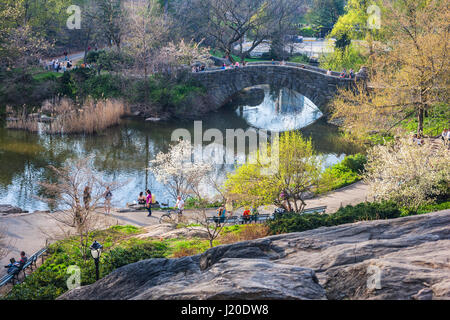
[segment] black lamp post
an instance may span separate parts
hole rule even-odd
[[[99,278],[99,261],[102,251],[103,246],[99,243],[97,241],[93,241],[95,242],[90,246],[91,254],[95,262],[96,270],[96,279],[98,282]]]

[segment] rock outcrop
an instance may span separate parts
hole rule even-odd
[[[23,213],[28,213],[28,211],[25,211],[18,207],[16,207],[7,204],[5,205],[0,204],[0,215],[18,214]]]
[[[305,232],[280,235],[257,240],[216,247],[200,255],[178,259],[151,259],[122,267],[103,279],[92,285],[73,290],[60,297],[62,299],[419,299],[450,299],[450,210],[442,212],[398,219],[356,223],[328,228],[322,228]]]

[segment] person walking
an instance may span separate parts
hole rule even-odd
[[[185,203],[181,196],[178,196],[177,199],[177,201],[175,206],[177,210],[177,213],[180,215],[182,215],[184,210],[185,204]]]
[[[105,215],[106,215],[110,214],[111,210],[112,191],[111,193],[110,189],[109,185],[106,189],[105,196]]]
[[[152,209],[151,211],[152,203],[152,194],[150,190],[147,190],[146,193],[147,197],[146,195],[146,207],[148,211],[148,217],[151,217],[152,215]]]

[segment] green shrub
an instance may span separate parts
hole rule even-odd
[[[200,208],[205,206],[201,206],[199,201],[197,198],[193,198],[191,197],[187,199],[186,200],[185,205],[186,209],[195,209]],[[223,203],[218,201],[214,202],[210,202],[206,204],[206,207],[209,208],[217,208],[223,205]]]
[[[322,55],[320,59],[320,67],[324,69],[329,69],[337,71],[343,70],[344,68],[348,70],[352,67],[357,72],[367,61],[367,57],[362,54],[353,44],[349,46],[341,49],[336,47],[333,53]]]
[[[422,206],[415,210],[408,208],[401,208],[402,214],[400,215],[405,216],[423,214],[425,214],[431,212],[436,212],[450,209],[450,201],[448,201],[448,197],[447,196],[447,200],[442,202]]]
[[[299,54],[301,55],[297,55],[289,59],[290,62],[297,63],[302,63],[306,64],[310,62],[310,60],[308,56],[304,54]]]
[[[343,166],[348,168],[354,172],[360,173],[363,172],[365,164],[367,163],[367,158],[365,155],[359,154],[355,154],[357,155],[352,155],[345,157],[345,158],[342,162]]]
[[[362,179],[361,175],[364,169],[364,165],[367,163],[367,159],[364,155],[360,154],[346,156],[343,161],[333,166],[326,169],[322,175],[321,180],[321,184],[316,193],[319,194],[327,192],[341,188],[352,184]]]
[[[272,234],[277,234],[306,231],[322,227],[327,227],[356,222],[360,221],[364,221],[384,219],[391,219],[400,217],[402,212],[396,204],[391,202],[384,202],[380,203],[362,203],[355,206],[349,206],[339,209],[336,213],[328,215],[312,214],[301,215],[294,213],[288,213],[277,219],[268,222],[268,225]]]
[[[317,30],[315,30],[311,27],[307,26],[309,27],[304,27],[299,30],[300,35],[306,37],[313,37],[317,34]]]

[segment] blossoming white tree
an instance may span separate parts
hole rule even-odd
[[[449,165],[450,157],[450,152],[440,145],[435,145],[427,143],[421,147],[405,138],[388,145],[375,147],[368,153],[368,162],[365,168],[367,171],[365,179],[369,186],[371,194],[377,199],[382,200],[393,200],[405,206],[415,209],[422,205],[432,202],[437,196],[449,192],[450,169]]]
[[[170,146],[168,153],[159,153],[154,160],[150,162],[151,165],[150,170],[154,175],[157,181],[164,184],[172,198],[176,200],[179,195],[184,199],[191,195],[198,194],[201,183],[212,170],[211,164],[202,162],[197,162],[193,161],[193,149],[190,141],[180,140],[177,144]]]

